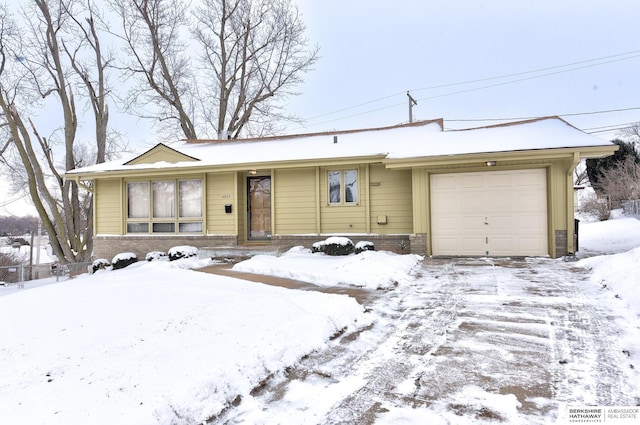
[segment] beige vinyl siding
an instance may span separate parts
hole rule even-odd
[[[236,234],[236,220],[235,218],[238,213],[237,195],[235,189],[235,185],[236,173],[209,173],[206,178],[206,209],[207,215],[206,220],[207,234],[226,235],[232,235]],[[232,213],[229,214],[225,213],[225,205],[232,204]]]
[[[413,219],[412,178],[411,170],[388,170],[381,164],[370,165],[370,199],[371,233],[380,234],[395,234],[412,233]],[[378,224],[378,216],[386,216],[387,224]]]
[[[123,204],[122,179],[101,179],[94,182],[96,226],[95,234],[114,234],[119,235],[123,233]]]
[[[366,204],[368,201],[365,188],[368,183],[366,177],[366,166],[353,165],[320,169],[320,201],[321,233],[326,234],[330,234],[369,233],[367,227],[367,213]],[[353,205],[329,205],[328,198],[328,181],[327,172],[339,170],[354,170],[358,170],[358,202]]]
[[[317,209],[316,182],[316,168],[306,169],[288,169],[275,171],[273,192],[275,213],[275,231],[279,234],[310,234],[317,233],[316,213]]]

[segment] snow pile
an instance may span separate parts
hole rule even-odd
[[[270,275],[313,283],[320,286],[349,286],[364,287],[372,289],[390,288],[404,281],[412,280],[414,271],[418,268],[423,258],[417,255],[399,255],[384,251],[365,251],[357,255],[337,256],[330,256],[320,253],[313,253],[309,250],[301,247],[295,247],[279,257],[267,255],[258,255],[233,266],[233,270],[244,272],[257,273]]]
[[[107,271],[0,297],[0,394],[0,412],[14,424],[40,423],[69,425],[92,423],[143,424],[200,423],[217,414],[239,396],[245,396],[268,377],[294,364],[304,355],[323,348],[331,337],[345,328],[354,329],[369,323],[362,307],[350,297],[274,287],[182,269],[185,259],[174,262],[139,262],[119,271]]]
[[[640,269],[638,265],[640,261],[640,220],[623,216],[618,213],[613,216],[617,218],[604,221],[589,222],[580,224],[580,256],[597,253],[605,254],[582,259],[576,264],[591,269],[591,275],[590,280],[599,287],[611,292],[612,296],[620,300],[633,315],[640,318],[640,292],[638,288],[640,280]]]
[[[637,265],[640,264],[640,247],[627,252],[611,255],[599,256],[580,260],[577,264],[591,269],[591,281],[602,286],[602,288],[611,292],[613,297],[620,299],[626,306],[630,310],[638,317],[640,317],[640,270]]]
[[[612,214],[614,218],[604,221],[595,221],[593,222],[583,221],[579,223],[579,247],[578,256],[583,257],[595,255],[611,254],[624,252],[640,246],[640,220],[623,216],[619,216],[620,212]]]

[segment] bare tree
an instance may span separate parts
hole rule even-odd
[[[608,198],[612,208],[619,208],[622,201],[640,199],[640,164],[635,161],[634,157],[628,156],[615,167],[603,170],[599,182],[602,191]]]
[[[223,138],[238,138],[240,134],[257,135],[274,132],[276,123],[284,119],[296,119],[284,114],[282,103],[289,96],[295,94],[293,88],[301,82],[303,74],[311,69],[318,58],[318,48],[310,48],[304,35],[305,27],[298,10],[287,0],[204,0],[193,10],[192,43],[188,42],[186,5],[178,0],[112,0],[112,4],[122,18],[123,34],[132,61],[125,67],[130,76],[139,77],[131,93],[129,106],[149,116],[146,105],[157,105],[159,112],[154,116],[161,122],[172,121],[178,123],[185,138],[194,139],[201,135]],[[198,59],[200,65],[197,70],[190,56]]]
[[[640,123],[635,123],[631,125],[620,130],[620,136],[626,141],[631,143],[638,149],[640,142]]]
[[[293,93],[292,89],[302,81],[303,74],[312,68],[318,58],[318,48],[308,49],[308,40],[304,37],[305,27],[298,10],[289,0],[205,0],[195,13],[197,23],[194,34],[203,49],[200,58],[210,77],[203,80],[212,82],[200,99],[205,119],[215,130],[220,138],[237,138],[250,123],[258,126],[252,132],[259,132],[268,123],[284,117],[277,103]]]
[[[76,0],[53,2],[34,0],[26,14],[31,18],[22,23],[31,31],[18,34],[15,23],[4,8],[1,18],[3,31],[0,35],[0,107],[2,111],[3,147],[3,161],[16,171],[23,170],[24,181],[36,209],[49,236],[54,254],[62,261],[84,261],[90,257],[92,242],[91,198],[90,193],[76,182],[63,179],[64,172],[81,166],[87,159],[76,156],[79,151],[77,140],[78,120],[74,89],[94,87],[96,92],[88,90],[90,102],[103,106],[94,107],[97,127],[106,127],[108,115],[102,96],[106,95],[104,79],[89,77],[90,69],[79,62],[80,56],[86,56],[85,48],[92,52],[94,58],[102,58],[97,37],[90,13],[86,28],[81,25],[75,14],[84,12],[76,9],[81,3]],[[43,107],[43,102],[47,102],[47,108],[54,106],[61,112],[60,130],[55,130],[50,138],[43,135],[32,118],[33,111]],[[63,166],[57,163],[58,152],[64,159]],[[11,158],[17,159],[20,166],[14,166]],[[98,65],[91,70],[104,69],[97,60]],[[106,138],[99,138],[98,145],[106,142]],[[105,150],[98,146],[97,151]],[[93,6],[87,3],[89,10]]]
[[[116,34],[124,40],[126,53],[130,59],[123,66],[126,76],[134,81],[126,102],[127,110],[141,117],[157,119],[169,128],[177,124],[185,138],[197,139],[196,128],[194,124],[194,109],[190,102],[194,95],[192,71],[187,54],[187,43],[181,38],[181,31],[186,32],[186,5],[179,0],[111,0],[110,4],[120,17],[123,30],[121,34]],[[153,105],[155,109],[149,111],[149,105]]]
[[[583,160],[574,170],[574,186],[581,186],[588,185],[589,179],[586,166]]]

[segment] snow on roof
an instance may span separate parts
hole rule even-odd
[[[126,165],[129,160],[114,161],[70,171],[66,174],[82,174],[112,171],[152,169],[170,167],[232,166],[238,164],[303,161],[339,158],[374,157],[389,159],[400,159],[514,151],[609,146],[613,143],[584,133],[557,116],[532,120],[470,129],[442,131],[440,120],[373,129],[271,137],[256,139],[209,141],[185,141],[171,145],[174,150],[201,161],[172,163],[162,162],[147,164]]]

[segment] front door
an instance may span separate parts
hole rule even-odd
[[[248,229],[249,239],[266,239],[271,237],[271,178],[268,176],[262,176],[258,177],[248,177],[247,185],[248,191]]]

